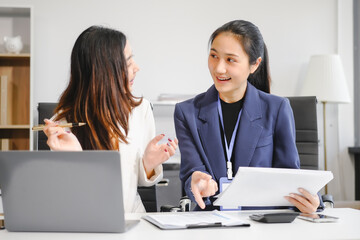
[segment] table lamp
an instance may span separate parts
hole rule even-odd
[[[323,114],[324,148],[324,169],[327,170],[326,138],[326,103],[350,103],[350,97],[348,88],[343,68],[341,61],[340,56],[335,54],[327,54],[325,55],[317,55],[311,56],[306,77],[304,83],[301,93],[301,95],[305,96],[316,96],[318,100],[323,104]],[[327,184],[325,187],[325,194],[327,194]]]

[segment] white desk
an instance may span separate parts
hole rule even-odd
[[[139,240],[156,239],[177,240],[204,239],[209,240],[214,239],[218,240],[235,239],[329,239],[360,239],[360,210],[345,208],[326,209],[325,214],[336,216],[340,218],[337,223],[312,223],[299,219],[295,219],[294,222],[286,224],[267,224],[255,222],[248,219],[249,214],[254,213],[249,211],[245,212],[235,212],[231,214],[236,214],[242,219],[247,219],[251,223],[251,227],[225,228],[209,228],[181,230],[161,230],[144,220],[141,220],[139,224],[125,233],[119,234],[99,234],[77,233],[32,233],[26,232],[22,233],[16,232],[9,232],[5,230],[0,231],[0,240],[55,240],[59,239],[88,240],[111,240],[116,239],[120,240],[125,239]],[[139,218],[141,215],[130,215],[126,218]]]

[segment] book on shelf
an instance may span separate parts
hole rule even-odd
[[[0,124],[2,125],[6,125],[7,123],[7,98],[8,84],[8,80],[7,76],[3,75],[1,77],[0,75],[1,81],[1,97],[0,102],[1,100],[0,111],[1,117]]]
[[[7,102],[8,92],[8,79],[6,75],[1,75],[0,78],[1,82],[0,89],[0,125],[6,125],[7,123],[7,106],[8,100]],[[0,149],[3,150],[9,150],[9,139],[0,139]]]

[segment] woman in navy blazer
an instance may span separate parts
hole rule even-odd
[[[181,153],[181,164],[180,177],[187,195],[198,204],[197,208],[209,210],[214,209],[212,196],[217,193],[220,178],[226,177],[237,170],[240,166],[286,168],[299,168],[299,158],[295,142],[295,129],[292,109],[287,99],[270,94],[270,77],[268,69],[268,60],[266,47],[259,29],[251,23],[243,20],[237,20],[228,23],[217,29],[212,35],[209,42],[211,46],[208,61],[209,69],[214,82],[207,92],[198,95],[194,98],[176,105],[174,115],[176,132]],[[284,197],[302,212],[315,212],[320,202],[319,197],[299,188],[301,194],[291,193]]]

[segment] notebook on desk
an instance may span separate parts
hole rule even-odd
[[[34,231],[57,232],[124,232],[139,221],[125,221],[122,191],[120,156],[119,152],[111,151],[57,152],[53,151],[9,151],[0,153],[0,186],[2,190],[3,207],[5,219],[5,228],[10,231]]]

